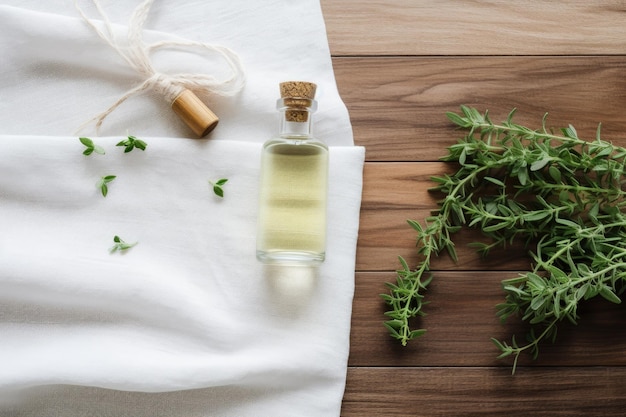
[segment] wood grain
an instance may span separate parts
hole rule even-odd
[[[470,0],[439,0],[435,3],[427,0],[418,1],[396,0],[322,0],[322,7],[326,20],[328,36],[332,54],[341,56],[348,55],[543,55],[626,54],[624,15],[626,7],[621,0],[587,2],[583,0],[563,2],[528,0],[513,1],[505,0],[476,1]]]
[[[501,288],[501,280],[518,276],[516,271],[489,271],[476,272],[472,271],[433,271],[434,278],[426,294],[429,304],[423,308],[428,315],[414,322],[415,328],[426,328],[426,334],[403,347],[390,337],[382,324],[386,307],[379,294],[387,292],[384,282],[394,282],[395,274],[390,272],[357,273],[351,336],[350,366],[478,366],[511,368],[511,359],[498,360],[499,351],[491,341],[492,337],[509,342],[513,334],[521,343],[529,329],[528,325],[514,318],[502,324],[496,316],[496,305],[504,301],[504,294]],[[580,320],[576,326],[566,322],[561,323],[556,343],[547,342],[541,345],[539,358],[534,361],[527,355],[521,355],[519,363],[524,366],[626,366],[626,327],[622,325],[626,314],[625,307],[599,299],[581,303],[579,310]]]
[[[367,147],[367,161],[435,161],[445,154],[448,147],[461,135],[445,117],[446,111],[458,111],[461,104],[471,105],[482,111],[489,110],[494,121],[503,121],[512,109],[517,108],[516,121],[540,129],[542,116],[549,111],[548,125],[557,128],[574,124],[582,137],[594,138],[598,124],[602,122],[603,138],[626,146],[626,120],[623,116],[623,110],[626,106],[626,78],[624,72],[626,56],[582,57],[491,57],[335,58],[333,63],[340,92],[348,108],[353,125],[355,143]]]
[[[512,377],[506,368],[453,368],[424,367],[420,368],[352,368],[348,370],[347,386],[341,416],[346,417],[378,416],[393,417],[510,416],[531,416],[552,417],[591,416],[596,417],[623,416],[626,403],[626,369],[613,367],[573,368],[541,368],[525,369]]]
[[[623,73],[626,66],[626,4],[617,0],[555,2],[492,0],[410,0],[321,0],[338,88],[350,112],[356,144],[367,147],[358,247],[348,377],[341,416],[482,416],[486,415],[545,416],[622,416],[626,407],[626,346],[625,307],[594,299],[579,306],[579,325],[561,324],[556,342],[543,344],[536,362],[523,355],[516,376],[510,376],[511,358],[497,359],[498,351],[489,338],[508,340],[515,334],[521,341],[529,326],[515,318],[504,324],[497,319],[495,306],[504,299],[500,281],[528,268],[529,262],[524,247],[503,248],[484,261],[466,245],[482,237],[478,231],[463,231],[454,237],[460,261],[453,263],[445,254],[432,262],[434,279],[427,292],[427,315],[414,324],[427,329],[426,335],[403,348],[390,337],[382,324],[386,307],[379,294],[387,291],[384,283],[395,280],[399,254],[413,267],[419,260],[415,247],[415,233],[405,221],[410,219],[422,222],[436,206],[438,196],[428,192],[430,178],[453,168],[438,161],[461,134],[444,116],[464,104],[489,111],[493,121],[502,121],[513,108],[517,108],[516,122],[539,129],[544,112],[549,112],[548,125],[556,128],[574,124],[580,135],[593,140],[598,124],[602,123],[603,138],[626,147],[626,78]]]
[[[419,260],[416,248],[416,232],[408,225],[407,220],[414,220],[423,224],[425,219],[437,208],[437,200],[443,196],[427,190],[436,184],[430,180],[431,176],[438,176],[451,171],[453,167],[449,164],[440,162],[424,163],[403,163],[367,163],[364,169],[364,180],[359,235],[357,249],[357,271],[395,270],[399,268],[398,256],[405,258],[413,267]],[[472,241],[488,242],[478,230],[473,231],[467,230],[458,233],[455,237],[455,245],[457,249],[458,261],[454,262],[444,253],[433,261],[432,269],[461,270],[509,269],[528,269],[529,260],[522,255],[528,252],[520,244],[493,251],[489,257],[483,259],[468,246]]]

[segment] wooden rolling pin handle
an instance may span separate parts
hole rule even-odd
[[[172,103],[172,108],[177,115],[200,137],[204,137],[215,128],[219,121],[218,117],[190,90],[186,89],[176,97]]]

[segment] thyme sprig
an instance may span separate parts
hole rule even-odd
[[[94,142],[92,139],[85,137],[79,137],[79,141],[85,146],[85,148],[82,154],[87,156],[92,154],[93,153],[104,155],[105,151],[103,147],[96,144]]]
[[[107,175],[101,177],[96,184],[96,187],[100,190],[103,197],[106,197],[108,193],[108,184],[110,183],[117,178],[116,175]]]
[[[390,293],[381,295],[390,307],[385,324],[391,335],[404,345],[425,332],[411,329],[410,319],[422,315],[423,293],[431,279],[429,270],[432,257],[446,249],[456,259],[452,235],[462,227],[478,228],[490,239],[472,244],[483,255],[488,255],[491,249],[520,241],[528,248],[532,262],[531,269],[518,277],[502,280],[505,301],[497,306],[497,315],[503,321],[516,314],[531,325],[524,344],[519,344],[513,336],[510,342],[491,339],[501,352],[499,358],[513,356],[513,373],[521,353],[527,351],[534,358],[538,358],[540,341],[555,340],[559,323],[564,320],[574,323],[579,321],[578,308],[581,301],[600,296],[613,303],[619,303],[626,278],[626,217],[623,212],[625,193],[622,189],[626,167],[626,150],[602,139],[599,125],[593,141],[582,140],[572,125],[555,132],[547,128],[545,115],[540,129],[534,130],[513,122],[514,109],[501,124],[492,123],[488,114],[467,106],[461,106],[461,113],[447,113],[448,119],[468,133],[448,150],[448,155],[441,160],[459,164],[455,174],[434,177],[435,186],[432,191],[444,194],[437,210],[421,224],[412,220],[408,222],[417,232],[417,244],[421,259],[416,269],[412,271],[401,258],[403,269],[398,272],[396,282],[388,285]]]
[[[116,146],[120,146],[125,148],[124,153],[130,152],[136,148],[145,151],[147,147],[147,143],[146,142],[131,135],[128,135],[127,138],[117,143]]]
[[[116,234],[113,238],[114,245],[110,248],[110,253],[119,252],[123,252],[137,245],[138,242],[130,243],[125,242],[124,240],[117,235]]]
[[[208,180],[209,184],[212,188],[214,194],[221,198],[225,197],[224,196],[224,192],[223,187],[227,182],[229,180],[225,178],[221,178],[220,180],[214,181]]]

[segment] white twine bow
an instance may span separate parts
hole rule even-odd
[[[224,96],[232,96],[241,90],[245,81],[244,70],[238,57],[230,48],[195,41],[177,40],[160,41],[150,44],[146,44],[143,39],[143,28],[147,15],[154,0],[146,0],[135,9],[129,21],[126,44],[120,44],[114,35],[112,24],[102,9],[98,0],[92,0],[104,25],[104,31],[99,28],[85,13],[80,7],[77,0],[74,0],[75,6],[83,19],[94,32],[118,53],[144,80],[141,84],[129,90],[106,110],[83,124],[79,130],[94,122],[97,132],[107,116],[129,98],[147,90],[153,90],[163,95],[168,102],[173,102],[185,89]],[[231,73],[229,77],[220,80],[209,74],[187,73],[167,74],[156,71],[151,63],[150,54],[156,50],[165,48],[196,49],[205,53],[217,53],[228,65]]]

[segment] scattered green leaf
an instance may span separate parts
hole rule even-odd
[[[139,139],[134,136],[130,135],[125,139],[116,144],[116,146],[121,146],[125,147],[124,153],[132,152],[131,151],[136,148],[145,151],[147,144],[145,141]]]
[[[96,185],[101,191],[103,197],[106,197],[108,193],[108,184],[113,181],[116,177],[115,175],[107,175],[100,178]]]
[[[105,149],[100,146],[95,144],[92,139],[85,137],[80,137],[79,140],[85,147],[83,154],[87,156],[90,155],[95,152],[95,153],[103,155],[105,154]]]
[[[208,181],[209,183],[212,187],[214,193],[221,198],[223,198],[224,194],[223,185],[225,185],[228,180],[223,178],[214,182],[210,180]]]
[[[120,251],[125,251],[135,246],[138,242],[131,243],[127,243],[122,239],[119,236],[115,235],[113,239],[114,243],[114,245],[110,248],[110,252],[112,253]]]

